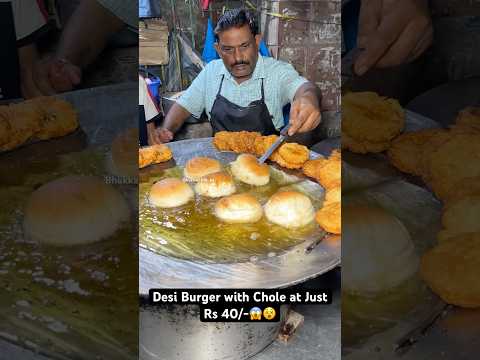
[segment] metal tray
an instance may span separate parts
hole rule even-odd
[[[324,273],[340,264],[341,246],[338,236],[328,236],[323,239],[312,239],[294,247],[282,254],[254,262],[220,263],[204,263],[185,260],[164,256],[143,248],[139,248],[139,294],[147,295],[150,288],[277,288],[290,286],[304,281]],[[218,152],[213,146],[210,138],[179,141],[169,144],[177,165],[184,165],[188,159],[197,156],[206,156],[216,158],[225,161],[231,160],[232,153]],[[142,172],[155,171],[155,167],[142,169],[140,176],[142,176]],[[311,153],[312,158],[320,157],[319,153]]]

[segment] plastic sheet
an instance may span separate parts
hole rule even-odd
[[[170,60],[167,67],[165,83],[167,92],[178,92],[186,89],[189,85],[196,77],[200,73],[201,69],[196,63],[196,59],[192,59],[189,54],[193,50],[190,48],[187,49],[187,40],[181,41],[176,37],[178,36],[176,32],[171,32],[169,35],[169,48]]]

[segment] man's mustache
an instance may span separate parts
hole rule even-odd
[[[240,61],[242,62],[237,62],[232,65],[232,66],[243,65],[247,65],[251,64],[247,61]]]

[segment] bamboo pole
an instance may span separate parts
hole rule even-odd
[[[195,33],[194,29],[193,16],[193,0],[188,0],[189,4],[189,8],[190,26],[191,34],[192,48],[195,49],[195,37],[194,33]]]

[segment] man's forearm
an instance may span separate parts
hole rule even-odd
[[[110,36],[121,29],[124,25],[122,21],[116,17],[95,0],[85,0],[80,3],[64,29],[57,51],[57,56],[66,59],[77,66],[84,67],[90,64],[104,48]]]
[[[149,137],[151,133],[152,134],[155,130],[155,125],[154,121],[150,121],[149,123],[148,121],[146,125],[147,129],[147,134]]]
[[[178,131],[185,121],[191,114],[184,108],[180,104],[174,103],[168,112],[166,116],[162,127],[167,129],[174,133]]]
[[[300,86],[300,87],[296,92],[293,100],[297,100],[304,97],[311,101],[312,104],[319,108],[320,108],[320,101],[321,95],[319,89],[312,82],[308,82]]]

